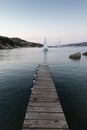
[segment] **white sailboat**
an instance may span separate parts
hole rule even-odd
[[[44,39],[44,46],[42,47],[44,47],[43,51],[47,52],[48,50],[46,37]]]

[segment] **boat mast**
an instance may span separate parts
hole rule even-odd
[[[46,45],[47,41],[45,36],[44,41],[44,48],[47,48],[47,43]]]
[[[59,48],[61,46],[60,43],[61,43],[61,39],[59,37]]]
[[[48,51],[47,43],[46,36],[44,39],[44,50],[47,51]]]

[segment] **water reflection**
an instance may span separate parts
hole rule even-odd
[[[12,50],[14,49],[10,50],[0,50],[0,61],[7,60],[11,60],[19,58],[20,60],[20,54],[18,55],[15,54],[15,50],[17,53],[17,50],[16,49]]]
[[[44,60],[44,64],[48,64],[47,60],[48,52],[49,51],[43,51],[44,58],[43,62]]]
[[[10,51],[8,50],[9,51],[5,50],[0,50],[0,61],[3,60],[4,60],[8,57],[10,56]],[[7,52],[9,53],[6,53]]]
[[[0,50],[0,59],[1,57],[0,64],[0,130],[20,130],[19,126],[20,128],[23,119],[23,115],[24,115],[27,102],[29,98],[29,88],[30,90],[32,84],[32,80],[36,67],[41,63],[48,64],[50,65],[50,69],[52,73],[52,76],[54,80],[56,88],[60,96],[62,103],[62,105],[66,114],[67,119],[69,122],[71,130],[87,130],[87,78],[87,57],[82,56],[81,60],[79,61],[75,61],[71,60],[68,58],[70,54],[76,52],[77,50],[82,52],[87,50],[86,46],[85,48],[50,48],[49,52],[44,52],[43,53],[42,48],[25,48],[9,50]]]

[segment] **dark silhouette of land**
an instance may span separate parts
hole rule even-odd
[[[0,49],[10,49],[22,47],[43,47],[43,45],[39,43],[29,42],[19,38],[10,38],[2,36],[0,36]]]
[[[76,47],[83,46],[87,46],[87,42],[82,42],[80,43],[74,43],[70,44],[62,45],[62,47],[71,47],[75,46]]]

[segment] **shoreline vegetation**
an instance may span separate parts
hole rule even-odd
[[[43,47],[43,45],[39,43],[29,42],[19,38],[13,37],[15,38],[10,38],[2,36],[0,36],[0,50],[5,49],[12,49],[22,47]]]

